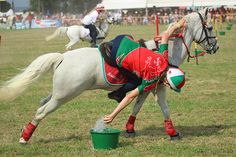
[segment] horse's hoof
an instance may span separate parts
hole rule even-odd
[[[172,136],[170,136],[170,140],[175,141],[176,140],[180,140],[181,138],[180,134],[178,132],[176,135]]]
[[[135,131],[128,131],[127,129],[125,133],[124,131],[124,136],[127,138],[131,138],[135,137],[136,133]]]
[[[27,144],[27,141],[24,140],[22,136],[19,141],[20,144],[25,144],[23,145]]]
[[[21,138],[19,139],[19,143],[22,144],[27,144],[27,140],[26,142],[22,136],[23,133],[26,128],[26,126],[24,126],[21,130],[21,136],[20,134]]]

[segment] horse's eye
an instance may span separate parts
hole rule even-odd
[[[211,31],[213,30],[213,26],[207,26],[207,28],[210,32]]]

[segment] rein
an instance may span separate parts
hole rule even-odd
[[[186,49],[188,56],[187,60],[189,63],[190,59],[191,58],[197,58],[196,54],[195,56],[192,56],[186,43],[184,39],[183,33],[184,31],[185,26],[184,28],[185,21],[184,23],[181,27],[181,32],[178,34],[174,34],[170,37],[173,37],[180,38],[182,41]]]
[[[179,38],[182,40],[182,41],[186,49],[188,56],[187,60],[189,63],[191,57],[192,58],[196,58],[196,64],[198,64],[198,60],[197,57],[202,55],[206,53],[205,52],[200,55],[199,54],[191,55],[191,53],[184,39],[184,36],[183,35],[185,27],[184,26],[185,22],[181,27],[181,32],[177,34],[174,34],[170,37]],[[207,40],[208,44],[210,44],[209,39],[210,38],[215,38],[213,37],[209,37],[207,33],[205,28],[203,19],[200,13],[197,12],[201,20],[202,25],[202,29],[200,30],[202,30],[201,35],[198,41],[197,42],[194,38],[194,41],[198,44],[199,44],[205,40]],[[154,40],[162,39],[161,38],[161,36],[157,36],[159,37],[155,37]],[[203,40],[202,38],[204,32],[205,33],[205,37]],[[212,47],[214,46],[213,44]]]
[[[184,39],[183,33],[184,31],[184,23],[182,27],[181,25],[181,32],[177,34],[174,34],[170,37],[179,38],[182,40],[182,41],[186,49],[188,56],[187,60],[189,63],[190,59],[191,58],[197,58],[198,56],[197,55],[193,56],[192,56],[186,43]],[[161,36],[157,36],[159,37],[155,37],[154,40],[157,41],[155,40],[160,40],[161,38]],[[171,66],[173,66],[172,64]]]
[[[106,37],[108,33],[108,31],[105,32],[104,29],[101,28],[101,25],[104,24],[105,24],[105,22],[101,24],[100,24],[98,28],[100,28],[98,29],[104,33],[104,37]],[[109,27],[109,23],[106,22],[108,26],[106,27]]]

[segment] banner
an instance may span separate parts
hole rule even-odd
[[[56,27],[60,27],[61,25],[61,20],[53,20],[49,19],[43,20],[37,20],[33,19],[32,21],[31,28],[45,28]],[[29,28],[29,21],[24,21],[26,22],[16,22],[16,29],[22,29]]]

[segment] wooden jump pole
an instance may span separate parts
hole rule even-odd
[[[158,15],[155,16],[156,30],[156,37],[159,36],[159,24]]]

